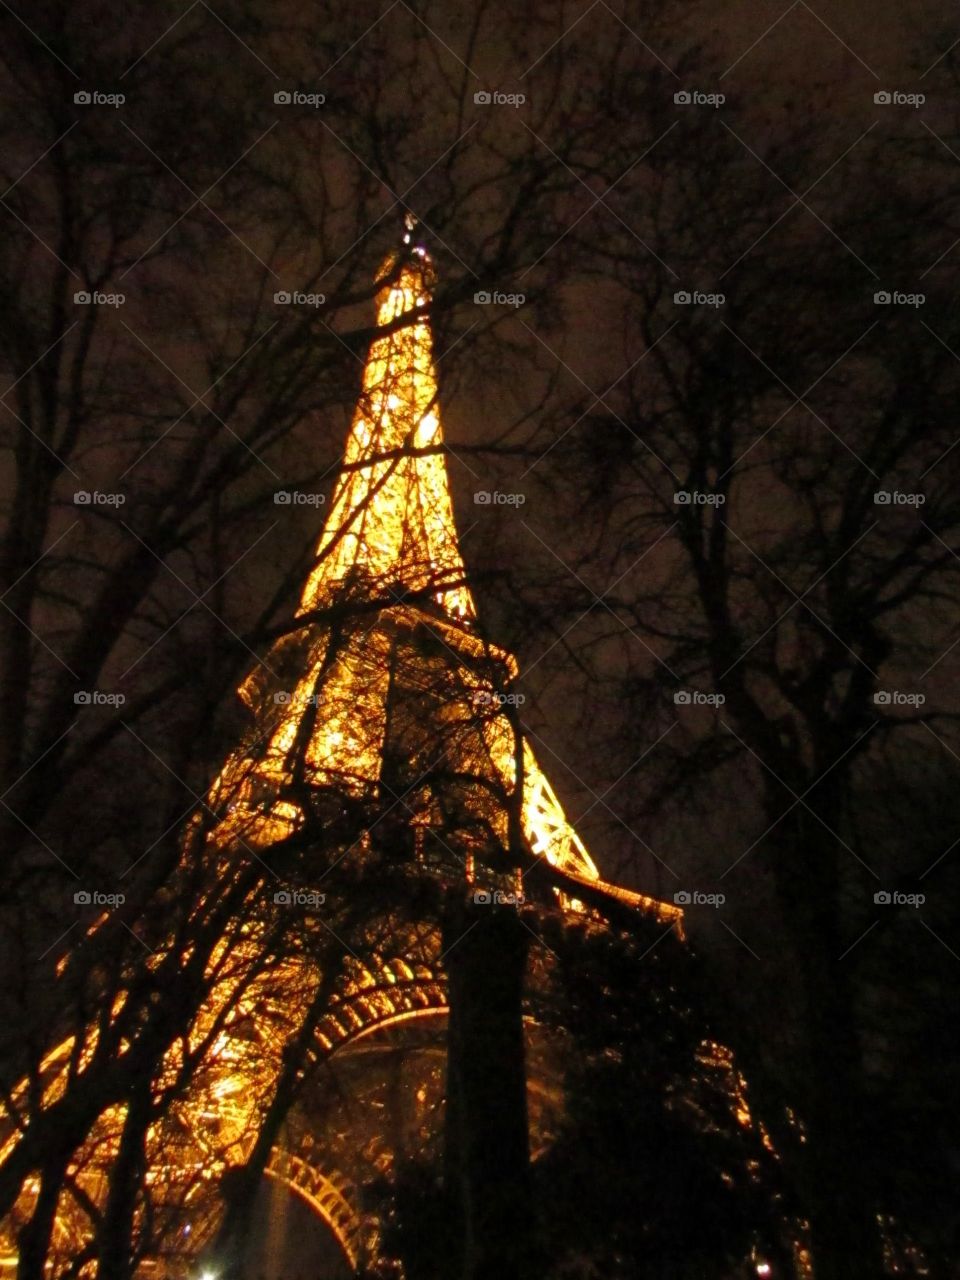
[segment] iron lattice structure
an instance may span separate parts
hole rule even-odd
[[[183,862],[216,868],[228,885],[241,858],[269,864],[277,877],[268,899],[244,900],[205,965],[206,998],[188,1033],[168,1046],[154,1088],[170,1100],[146,1130],[144,1202],[138,1211],[151,1240],[138,1264],[142,1275],[186,1275],[218,1226],[223,1178],[249,1161],[283,1072],[285,1047],[300,1035],[309,1040],[299,1093],[261,1166],[266,1178],[300,1200],[325,1223],[338,1243],[348,1274],[376,1257],[380,1226],[363,1188],[407,1153],[435,1141],[443,1098],[444,1032],[448,1010],[443,937],[434,913],[420,910],[417,894],[427,882],[522,902],[525,882],[515,852],[558,873],[545,893],[553,911],[600,924],[589,904],[599,894],[664,926],[683,927],[679,908],[605,882],[569,821],[505,697],[518,674],[515,659],[483,637],[459,548],[447,478],[428,317],[432,271],[424,250],[415,248],[390,258],[382,271],[378,326],[328,517],[294,624],[241,686],[252,730],[225,763],[184,837]],[[128,1113],[127,1103],[105,1107],[71,1173],[56,1215],[57,1274],[95,1275],[96,1263],[81,1261],[98,1206],[104,1205]],[[548,1143],[561,1108],[562,1026],[537,1004],[535,971],[525,1018],[533,1153]],[[91,1027],[65,1038],[42,1064],[39,1107],[50,1107],[83,1072],[126,1003],[122,993]],[[344,923],[324,891],[347,866],[357,867],[354,924]],[[22,1139],[28,1087],[25,1082],[6,1109],[0,1160]],[[719,1046],[706,1047],[707,1060],[730,1075],[732,1106],[749,1122],[739,1077]],[[28,1178],[8,1227],[8,1262],[14,1256],[17,1224],[27,1219],[39,1184]],[[278,951],[270,941],[285,910],[300,922],[299,943]],[[362,871],[388,845],[394,878],[370,888]],[[405,908],[384,900],[392,884],[408,894]],[[317,955],[328,956],[342,938],[337,965],[326,971]],[[159,947],[144,963],[161,974],[165,952]]]

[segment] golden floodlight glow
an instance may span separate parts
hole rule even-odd
[[[303,590],[302,613],[329,601],[358,566],[376,583],[401,582],[408,592],[435,588],[435,599],[450,617],[473,620],[475,612],[458,546],[444,460],[430,328],[424,314],[414,321],[373,342],[364,372],[362,392],[345,450],[344,469],[334,494],[329,516],[318,550],[318,564]],[[425,265],[407,263],[400,269],[398,278],[378,295],[377,324],[383,328],[430,303]],[[388,260],[383,275],[395,273],[392,261]]]
[[[390,281],[378,295],[378,326],[386,329],[410,313],[412,321],[373,342],[364,372],[363,389],[345,449],[344,467],[317,550],[317,563],[302,592],[301,615],[329,604],[360,575],[376,591],[428,592],[452,624],[468,630],[477,619],[460,551],[446,469],[430,328],[424,310],[429,306],[432,269],[423,250],[418,259],[400,263],[389,257],[380,276]],[[306,760],[321,776],[375,783],[381,766],[387,688],[386,661],[373,664],[348,651],[325,686]],[[516,786],[518,751],[522,757],[524,833],[533,852],[568,874],[605,889],[594,862],[570,822],[526,739],[518,746],[506,715],[484,717],[483,733],[490,762],[508,791]],[[265,764],[257,767],[266,780],[276,782],[318,680],[322,654],[293,691],[286,716],[274,732]],[[611,895],[682,929],[682,911],[676,906],[611,885]],[[261,835],[279,838],[296,828],[296,816],[275,807],[268,819],[260,818]],[[482,681],[464,676],[467,697],[481,690]],[[363,639],[368,650],[383,642],[373,632]],[[510,655],[498,654],[512,672],[517,668]],[[452,645],[469,643],[467,636],[457,636]]]
[[[681,909],[605,882],[570,822],[518,723],[506,714],[489,672],[498,670],[507,684],[517,676],[516,661],[482,639],[459,548],[447,476],[427,309],[433,270],[423,249],[414,248],[407,259],[387,260],[376,315],[383,334],[373,342],[331,507],[298,610],[304,621],[295,663],[284,664],[283,640],[276,647],[278,669],[296,668],[286,690],[265,689],[256,670],[239,690],[256,716],[256,734],[227,759],[184,839],[184,863],[200,854],[219,868],[295,835],[307,822],[305,793],[311,786],[364,796],[379,785],[388,737],[391,667],[403,645],[396,637],[427,635],[427,649],[451,660],[442,675],[410,640],[411,683],[430,690],[425,732],[443,740],[455,769],[493,785],[473,790],[503,796],[502,812],[478,814],[505,845],[511,800],[531,852],[565,873],[571,880],[683,930]],[[168,1113],[151,1125],[144,1141],[151,1209],[186,1227],[177,1226],[175,1251],[196,1264],[217,1223],[200,1187],[243,1165],[251,1153],[281,1071],[285,1047],[300,1029],[324,977],[300,957],[281,958],[261,969],[264,920],[254,913],[217,942],[204,974],[209,990],[188,1034],[167,1047],[153,1083],[158,1094],[169,1093]],[[412,958],[351,962],[316,1030],[315,1043],[327,1054],[403,1023],[416,1024],[446,1013],[447,995],[440,964]],[[100,1017],[45,1057],[37,1081],[18,1084],[1,1113],[0,1161],[11,1155],[23,1139],[31,1107],[48,1111],[92,1067],[101,1039],[125,1013],[126,991]],[[123,1132],[126,1107],[112,1104],[104,1108],[82,1150],[75,1181],[79,1197],[64,1192],[56,1215],[69,1254],[77,1257],[95,1233],[94,1215],[82,1206],[101,1206]],[[358,1264],[361,1224],[339,1174],[274,1148],[265,1174],[290,1187],[327,1221],[352,1265]],[[361,601],[370,620],[333,645],[331,629],[313,625],[305,616],[345,601]],[[27,1222],[41,1187],[36,1178],[25,1184],[14,1217]],[[418,837],[430,828],[429,808],[407,818]],[[751,1123],[744,1092],[732,1086],[740,1123]],[[160,947],[141,963],[159,971],[166,954]],[[463,886],[484,865],[470,853]],[[567,891],[557,898],[567,911],[584,909]],[[217,1280],[209,1268],[197,1280]],[[189,1090],[178,1084],[188,1071]]]

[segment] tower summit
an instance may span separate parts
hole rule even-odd
[[[330,600],[353,574],[394,592],[416,593],[428,589],[449,619],[474,620],[475,612],[459,550],[445,466],[428,311],[433,273],[425,248],[418,246],[388,258],[379,276],[383,285],[377,296],[377,326],[391,331],[373,342],[364,372],[362,390],[345,449],[343,470],[318,549],[318,564],[303,592],[303,612]],[[401,327],[395,327],[407,314],[417,317]]]

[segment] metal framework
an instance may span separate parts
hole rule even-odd
[[[364,1223],[353,1208],[357,1190],[335,1171],[326,1172],[309,1161],[275,1146],[264,1169],[265,1176],[285,1186],[304,1201],[330,1229],[351,1267],[357,1269],[362,1256]]]
[[[442,720],[447,752],[471,778],[485,780],[486,810],[468,814],[506,847],[514,812],[529,851],[580,883],[681,930],[681,909],[603,881],[502,697],[517,675],[516,662],[482,636],[459,549],[447,479],[428,320],[432,271],[424,250],[416,248],[385,263],[377,323],[388,332],[372,344],[338,482],[298,612],[301,635],[278,642],[268,665],[292,671],[288,688],[279,688],[258,668],[239,690],[256,717],[256,732],[230,756],[209,790],[206,807],[219,818],[200,838],[214,865],[225,864],[239,847],[261,853],[305,829],[309,816],[304,787],[363,796],[382,785],[390,702],[401,683],[423,704],[423,726],[408,731],[413,751],[426,751],[431,728]],[[155,1215],[170,1242],[165,1269],[175,1274],[177,1255],[187,1263],[215,1227],[212,1192],[225,1171],[245,1163],[282,1063],[284,1045],[302,1019],[321,979],[292,958],[240,986],[220,970],[240,969],[257,948],[255,921],[223,944],[214,956],[211,995],[188,1040],[171,1046],[164,1063],[165,1078],[173,1082],[193,1052],[199,1056],[189,1086],[148,1134],[147,1152]],[[374,1086],[361,1079],[357,1049],[362,1041],[372,1063],[403,1047],[417,1056],[416,1025],[434,1020],[440,1030],[448,1006],[439,939],[433,936],[413,955],[388,957],[374,968],[357,963],[339,985],[313,1037],[316,1066],[350,1060],[350,1079],[369,1101]],[[264,1172],[302,1199],[327,1224],[354,1269],[371,1245],[352,1179],[315,1149],[276,1147]],[[90,1206],[102,1205],[125,1116],[126,1104],[104,1109],[58,1212],[58,1227],[77,1254],[93,1228]],[[91,1027],[81,1042],[70,1036],[49,1055],[43,1069],[43,1105],[51,1104],[97,1052],[98,1031]],[[326,619],[344,602],[365,601],[370,622],[333,643]],[[25,1082],[0,1120],[0,1159],[14,1150],[23,1133],[17,1118],[28,1089]],[[425,1124],[437,1092],[434,1067],[431,1082],[408,1091],[412,1127]],[[463,862],[465,881],[486,884],[483,862],[468,855]],[[413,821],[422,846],[431,833],[431,807],[425,804]],[[24,1220],[38,1188],[27,1181],[17,1209]],[[573,917],[586,911],[576,899],[558,895],[559,905]],[[310,1127],[309,1107],[297,1124]]]

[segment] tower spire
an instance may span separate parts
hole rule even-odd
[[[429,594],[451,619],[474,620],[475,608],[466,583],[447,480],[430,330],[428,319],[433,273],[425,248],[419,246],[388,258],[380,274],[383,285],[377,296],[377,325],[388,332],[373,342],[364,372],[362,390],[346,446],[343,469],[318,548],[318,564],[303,593],[302,611],[312,610],[329,599],[347,579],[360,577],[394,592]],[[417,219],[407,213],[405,241],[409,239]],[[409,324],[398,324],[407,315],[414,317]]]

